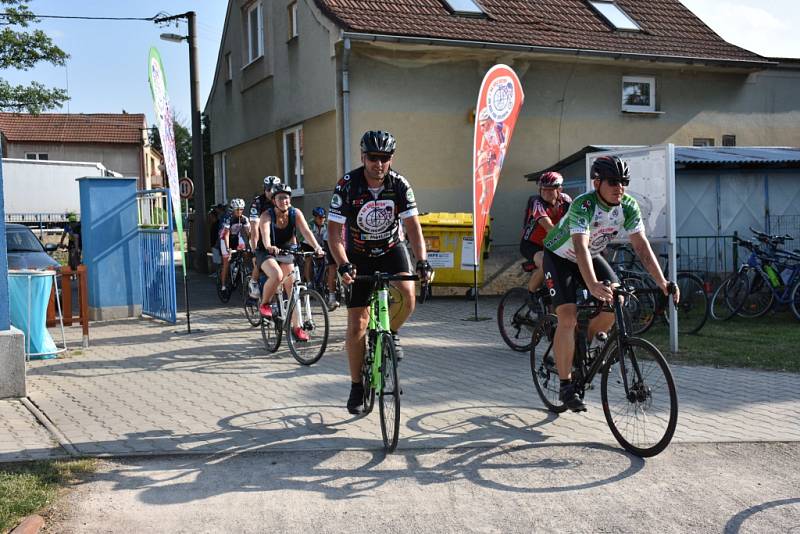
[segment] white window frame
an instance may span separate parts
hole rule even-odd
[[[589,0],[589,4],[616,30],[638,32],[642,29],[635,20],[614,1],[604,0]],[[627,25],[621,25],[617,23],[619,22],[623,24],[628,23]]]
[[[292,196],[301,196],[304,194],[303,179],[303,159],[301,138],[303,129],[301,124],[294,127],[284,130],[283,137],[284,174],[286,181],[292,188]],[[289,159],[289,152],[288,139],[293,133],[295,161],[290,163]]]
[[[264,56],[264,28],[262,2],[259,0],[249,6],[246,11],[247,48],[247,52],[246,56],[248,60],[245,67]],[[257,36],[257,49],[254,55],[253,44],[253,29],[251,25],[252,20],[251,15],[256,10]]]
[[[299,33],[297,17],[298,13],[298,2],[294,0],[288,7],[288,19],[289,40],[299,37]]]
[[[232,57],[231,52],[227,52],[224,57],[226,65],[226,77],[225,81],[232,81],[233,76]]]
[[[25,159],[30,160],[49,160],[49,154],[44,152],[26,152],[25,155]],[[33,156],[34,157],[29,157],[29,156]],[[41,157],[44,156],[44,158]]]
[[[653,76],[623,76],[621,87],[621,110],[627,112],[656,113],[656,78]],[[648,104],[638,104],[627,101],[626,94],[626,86],[630,86],[634,84],[649,84],[648,97]]]

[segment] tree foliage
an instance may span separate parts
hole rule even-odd
[[[63,66],[69,56],[54,43],[43,31],[30,29],[30,25],[39,21],[27,7],[26,0],[0,0],[0,8],[3,12],[0,16],[0,26],[4,26],[0,32],[0,69],[30,70],[37,64],[44,61],[57,66]],[[26,85],[13,85],[0,77],[0,109],[7,111],[25,111],[35,114],[58,107],[69,99],[65,90],[57,88],[48,88],[37,82]]]
[[[192,154],[192,138],[191,133],[188,128],[180,123],[177,117],[173,123],[173,129],[176,147],[176,155],[178,166],[178,171],[179,177],[188,176],[193,179]],[[153,128],[150,132],[150,142],[153,147],[163,153],[160,135],[157,129]]]

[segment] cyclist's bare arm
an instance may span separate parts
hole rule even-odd
[[[551,230],[555,225],[552,222],[549,216],[542,216],[536,220],[536,223],[541,226],[547,231]]]
[[[267,252],[272,252],[272,248],[270,230],[271,218],[268,211],[264,211],[261,215],[258,222],[258,226],[260,237],[264,247]]]
[[[594,297],[605,302],[610,302],[613,297],[613,292],[611,288],[606,286],[600,281],[597,280],[588,246],[589,242],[589,234],[577,233],[571,236],[576,256],[576,260],[582,277],[587,288]]]
[[[296,217],[296,224],[297,228],[301,234],[305,239],[307,244],[312,247],[318,256],[322,251],[321,245],[317,242],[315,237],[308,226],[307,221],[302,217]]]
[[[425,243],[418,216],[414,215],[403,220],[404,229],[416,259],[422,260],[427,258],[427,253]]]
[[[634,251],[647,271],[665,295],[669,295],[668,286],[668,282],[664,276],[660,266],[644,233],[645,232],[636,232],[629,236]],[[679,292],[677,287],[673,299],[675,303],[679,302]]]
[[[342,224],[329,220],[328,239],[331,254],[335,260],[336,264],[340,266],[348,262],[348,260],[344,244],[342,240]],[[354,279],[348,274],[346,272],[343,276],[343,282],[346,284],[350,284]]]

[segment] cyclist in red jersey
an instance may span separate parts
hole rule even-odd
[[[520,245],[520,252],[527,260],[535,262],[537,268],[532,272],[528,285],[529,292],[533,295],[543,285],[544,275],[542,268],[543,254],[543,240],[548,231],[556,225],[567,211],[572,200],[569,195],[562,192],[563,178],[558,172],[550,171],[542,174],[539,178],[539,194],[531,196],[528,201],[526,210],[522,237]]]

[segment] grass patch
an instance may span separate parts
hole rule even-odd
[[[671,356],[669,352],[668,330],[666,326],[657,322],[652,329],[641,336],[656,344],[662,351],[670,362],[727,367],[738,367],[796,372],[800,372],[800,325],[791,312],[782,312],[755,319],[746,319],[737,317],[727,321],[716,321],[710,318],[697,334],[679,337],[679,353]]]
[[[0,464],[0,532],[4,533],[14,527],[26,516],[32,514],[53,503],[62,487],[80,481],[83,475],[93,472],[97,462],[92,459],[73,460],[40,461],[21,463]]]

